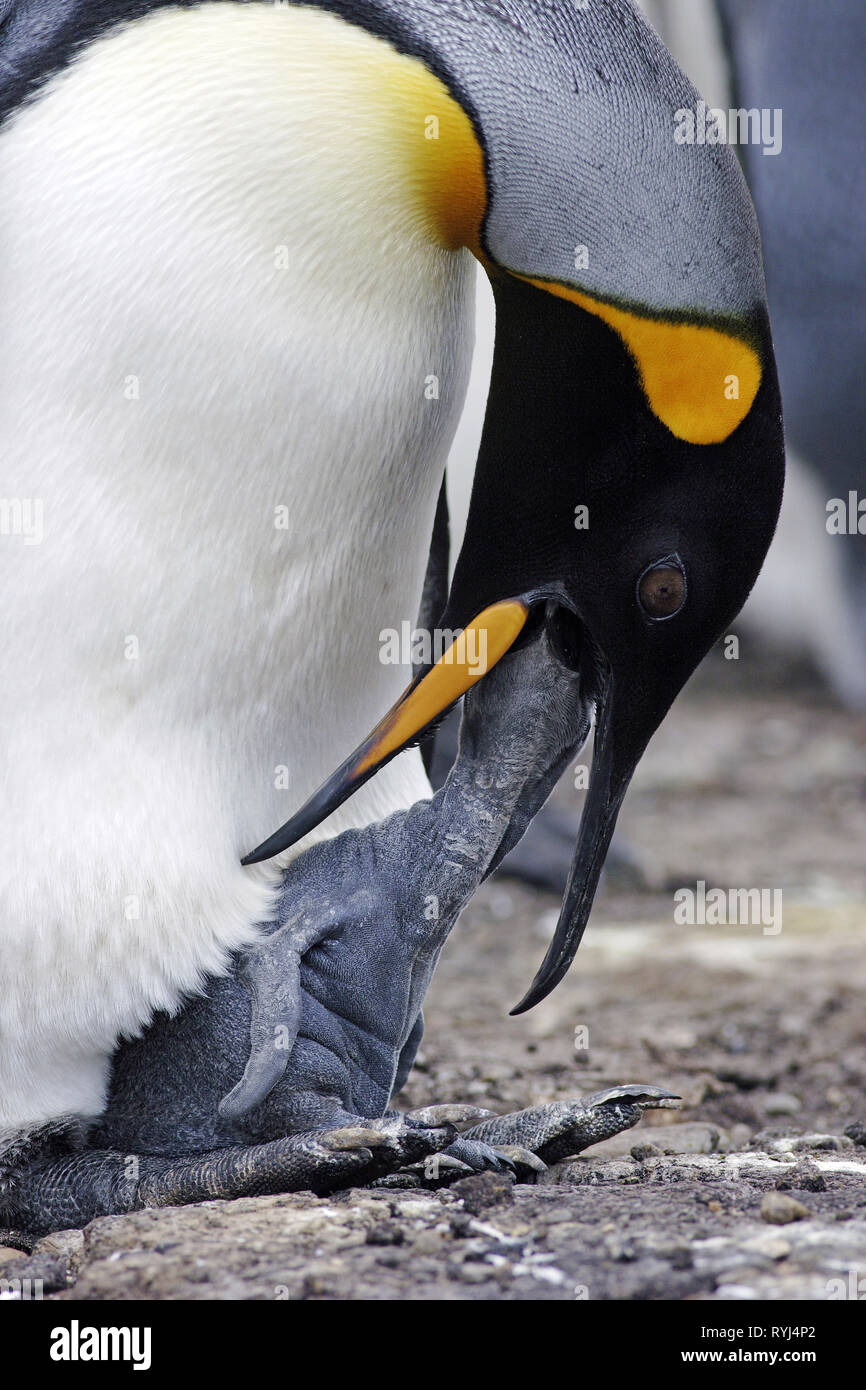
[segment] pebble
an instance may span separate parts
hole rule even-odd
[[[662,1150],[652,1142],[633,1145],[630,1151],[632,1158],[637,1162],[641,1163],[650,1157],[658,1157],[662,1155]]]
[[[761,1219],[769,1224],[784,1225],[797,1221],[810,1218],[813,1214],[802,1203],[777,1191],[766,1192],[762,1200],[760,1211]]]
[[[576,1186],[602,1184],[636,1185],[642,1182],[642,1170],[630,1159],[611,1159],[605,1162],[595,1163],[589,1158],[579,1158],[551,1166],[547,1172],[539,1176],[539,1186],[563,1184]]]
[[[72,1272],[79,1269],[85,1254],[85,1238],[82,1230],[64,1230],[52,1233],[40,1239],[34,1249],[34,1255],[45,1255],[55,1259],[64,1260]]]
[[[464,1209],[476,1216],[486,1209],[503,1205],[510,1205],[514,1202],[513,1182],[510,1176],[500,1173],[486,1172],[461,1179],[452,1185],[450,1191],[463,1200]]]
[[[786,1258],[792,1253],[792,1245],[786,1240],[770,1232],[766,1232],[747,1240],[744,1244],[744,1250],[762,1255],[776,1262]]]
[[[438,1226],[431,1229],[420,1232],[413,1242],[413,1252],[422,1255],[439,1256],[446,1247],[446,1243],[452,1238],[452,1232],[448,1226]]]
[[[826,1180],[816,1162],[807,1159],[784,1173],[777,1179],[775,1186],[778,1191],[793,1189],[809,1191],[826,1191]]]
[[[493,1278],[495,1271],[488,1265],[473,1262],[463,1264],[459,1269],[459,1277],[462,1282],[469,1284],[481,1284]]]
[[[716,1127],[706,1123],[690,1123],[678,1125],[673,1125],[658,1129],[654,1141],[665,1155],[692,1154],[709,1154],[728,1149],[731,1145],[727,1134]]]
[[[377,1246],[387,1246],[400,1245],[404,1243],[404,1233],[400,1226],[395,1223],[382,1222],[368,1230],[365,1240],[365,1244]]]
[[[795,1152],[810,1151],[824,1151],[837,1152],[853,1148],[852,1140],[848,1137],[833,1135],[813,1133],[797,1137],[791,1147]]]
[[[763,1107],[767,1117],[798,1114],[802,1108],[802,1103],[796,1096],[782,1092],[776,1092],[768,1095],[763,1102]]]

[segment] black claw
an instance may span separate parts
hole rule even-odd
[[[632,1105],[639,1105],[642,1109],[665,1108],[667,1103],[681,1100],[680,1096],[658,1087],[635,1085],[623,1085],[595,1093],[583,1098],[581,1103],[587,1108],[623,1101]]]

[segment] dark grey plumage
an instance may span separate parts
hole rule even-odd
[[[544,1107],[489,1121],[470,1110],[462,1115],[482,1122],[459,1139],[450,1106],[403,1118],[388,1110],[391,1097],[407,1075],[422,1035],[421,1007],[441,950],[464,904],[525,827],[559,777],[583,708],[578,674],[559,662],[542,627],[528,645],[506,657],[466,699],[458,758],[443,788],[428,802],[313,847],[287,870],[278,918],[255,950],[174,1018],[159,1016],[142,1038],[122,1044],[116,1056],[106,1112],[91,1132],[54,1133],[49,1151],[15,1163],[0,1180],[0,1226],[40,1229],[81,1224],[100,1214],[156,1205],[306,1188],[318,1191],[369,1181],[445,1149],[469,1168],[506,1167],[522,1161],[492,1148],[516,1145],[532,1152],[574,1152],[638,1121],[642,1107],[669,1097],[653,1087],[626,1088],[567,1106]]]

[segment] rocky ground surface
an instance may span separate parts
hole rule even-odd
[[[426,1043],[401,1104],[463,1099],[501,1111],[632,1081],[664,1085],[682,1096],[681,1109],[653,1112],[634,1130],[548,1171],[534,1187],[489,1176],[469,1178],[446,1191],[350,1191],[324,1199],[301,1194],[138,1213],[44,1238],[32,1253],[0,1250],[0,1279],[41,1279],[45,1297],[97,1299],[802,1299],[866,1297],[866,721],[836,711],[806,687],[747,691],[720,662],[683,698],[648,751],[621,824],[645,881],[607,882],[573,972],[551,997],[526,1017],[507,1018],[543,954],[555,920],[555,900],[500,880],[483,888],[451,939],[428,1003]],[[778,889],[782,894],[781,931],[769,923],[685,926],[674,922],[674,892],[702,880],[710,887]],[[578,812],[581,795],[565,787],[557,795]]]

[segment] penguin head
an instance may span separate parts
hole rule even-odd
[[[580,943],[620,807],[640,756],[684,684],[739,611],[755,582],[773,535],[783,492],[784,450],[779,393],[766,306],[758,229],[737,160],[730,148],[677,146],[675,114],[699,100],[662,45],[626,0],[603,6],[521,7],[521,23],[512,27],[479,5],[478,27],[499,25],[485,64],[460,63],[460,39],[439,43],[436,61],[449,76],[443,101],[458,102],[465,119],[450,122],[453,160],[437,157],[448,178],[463,169],[459,240],[475,251],[490,276],[496,300],[496,341],[490,392],[466,532],[440,628],[482,636],[487,666],[466,658],[480,646],[464,640],[418,676],[373,732],[288,824],[244,861],[252,863],[279,853],[311,830],[391,757],[419,737],[474,684],[511,648],[545,624],[551,649],[580,679],[582,709],[568,758],[578,751],[595,721],[593,766],[569,881],[554,941],[518,1013],[543,998],[564,975]],[[551,777],[565,767],[560,740],[551,756]]]
[[[584,701],[595,722],[595,745],[589,789],[558,930],[532,988],[515,1013],[542,999],[565,973],[580,942],[620,807],[640,757],[677,695],[711,647],[727,632],[755,582],[775,530],[784,479],[784,451],[779,394],[766,314],[758,313],[748,339],[732,340],[735,358],[743,341],[761,362],[761,380],[746,414],[724,437],[704,444],[680,437],[654,413],[637,363],[616,333],[597,317],[537,288],[502,280],[496,285],[500,327],[509,322],[512,331],[499,333],[488,411],[464,545],[457,566],[443,626],[457,629],[482,607],[493,617],[509,613],[495,602],[508,593],[526,609],[527,619],[518,641],[527,641],[534,625],[544,623],[558,659],[579,673]]]

